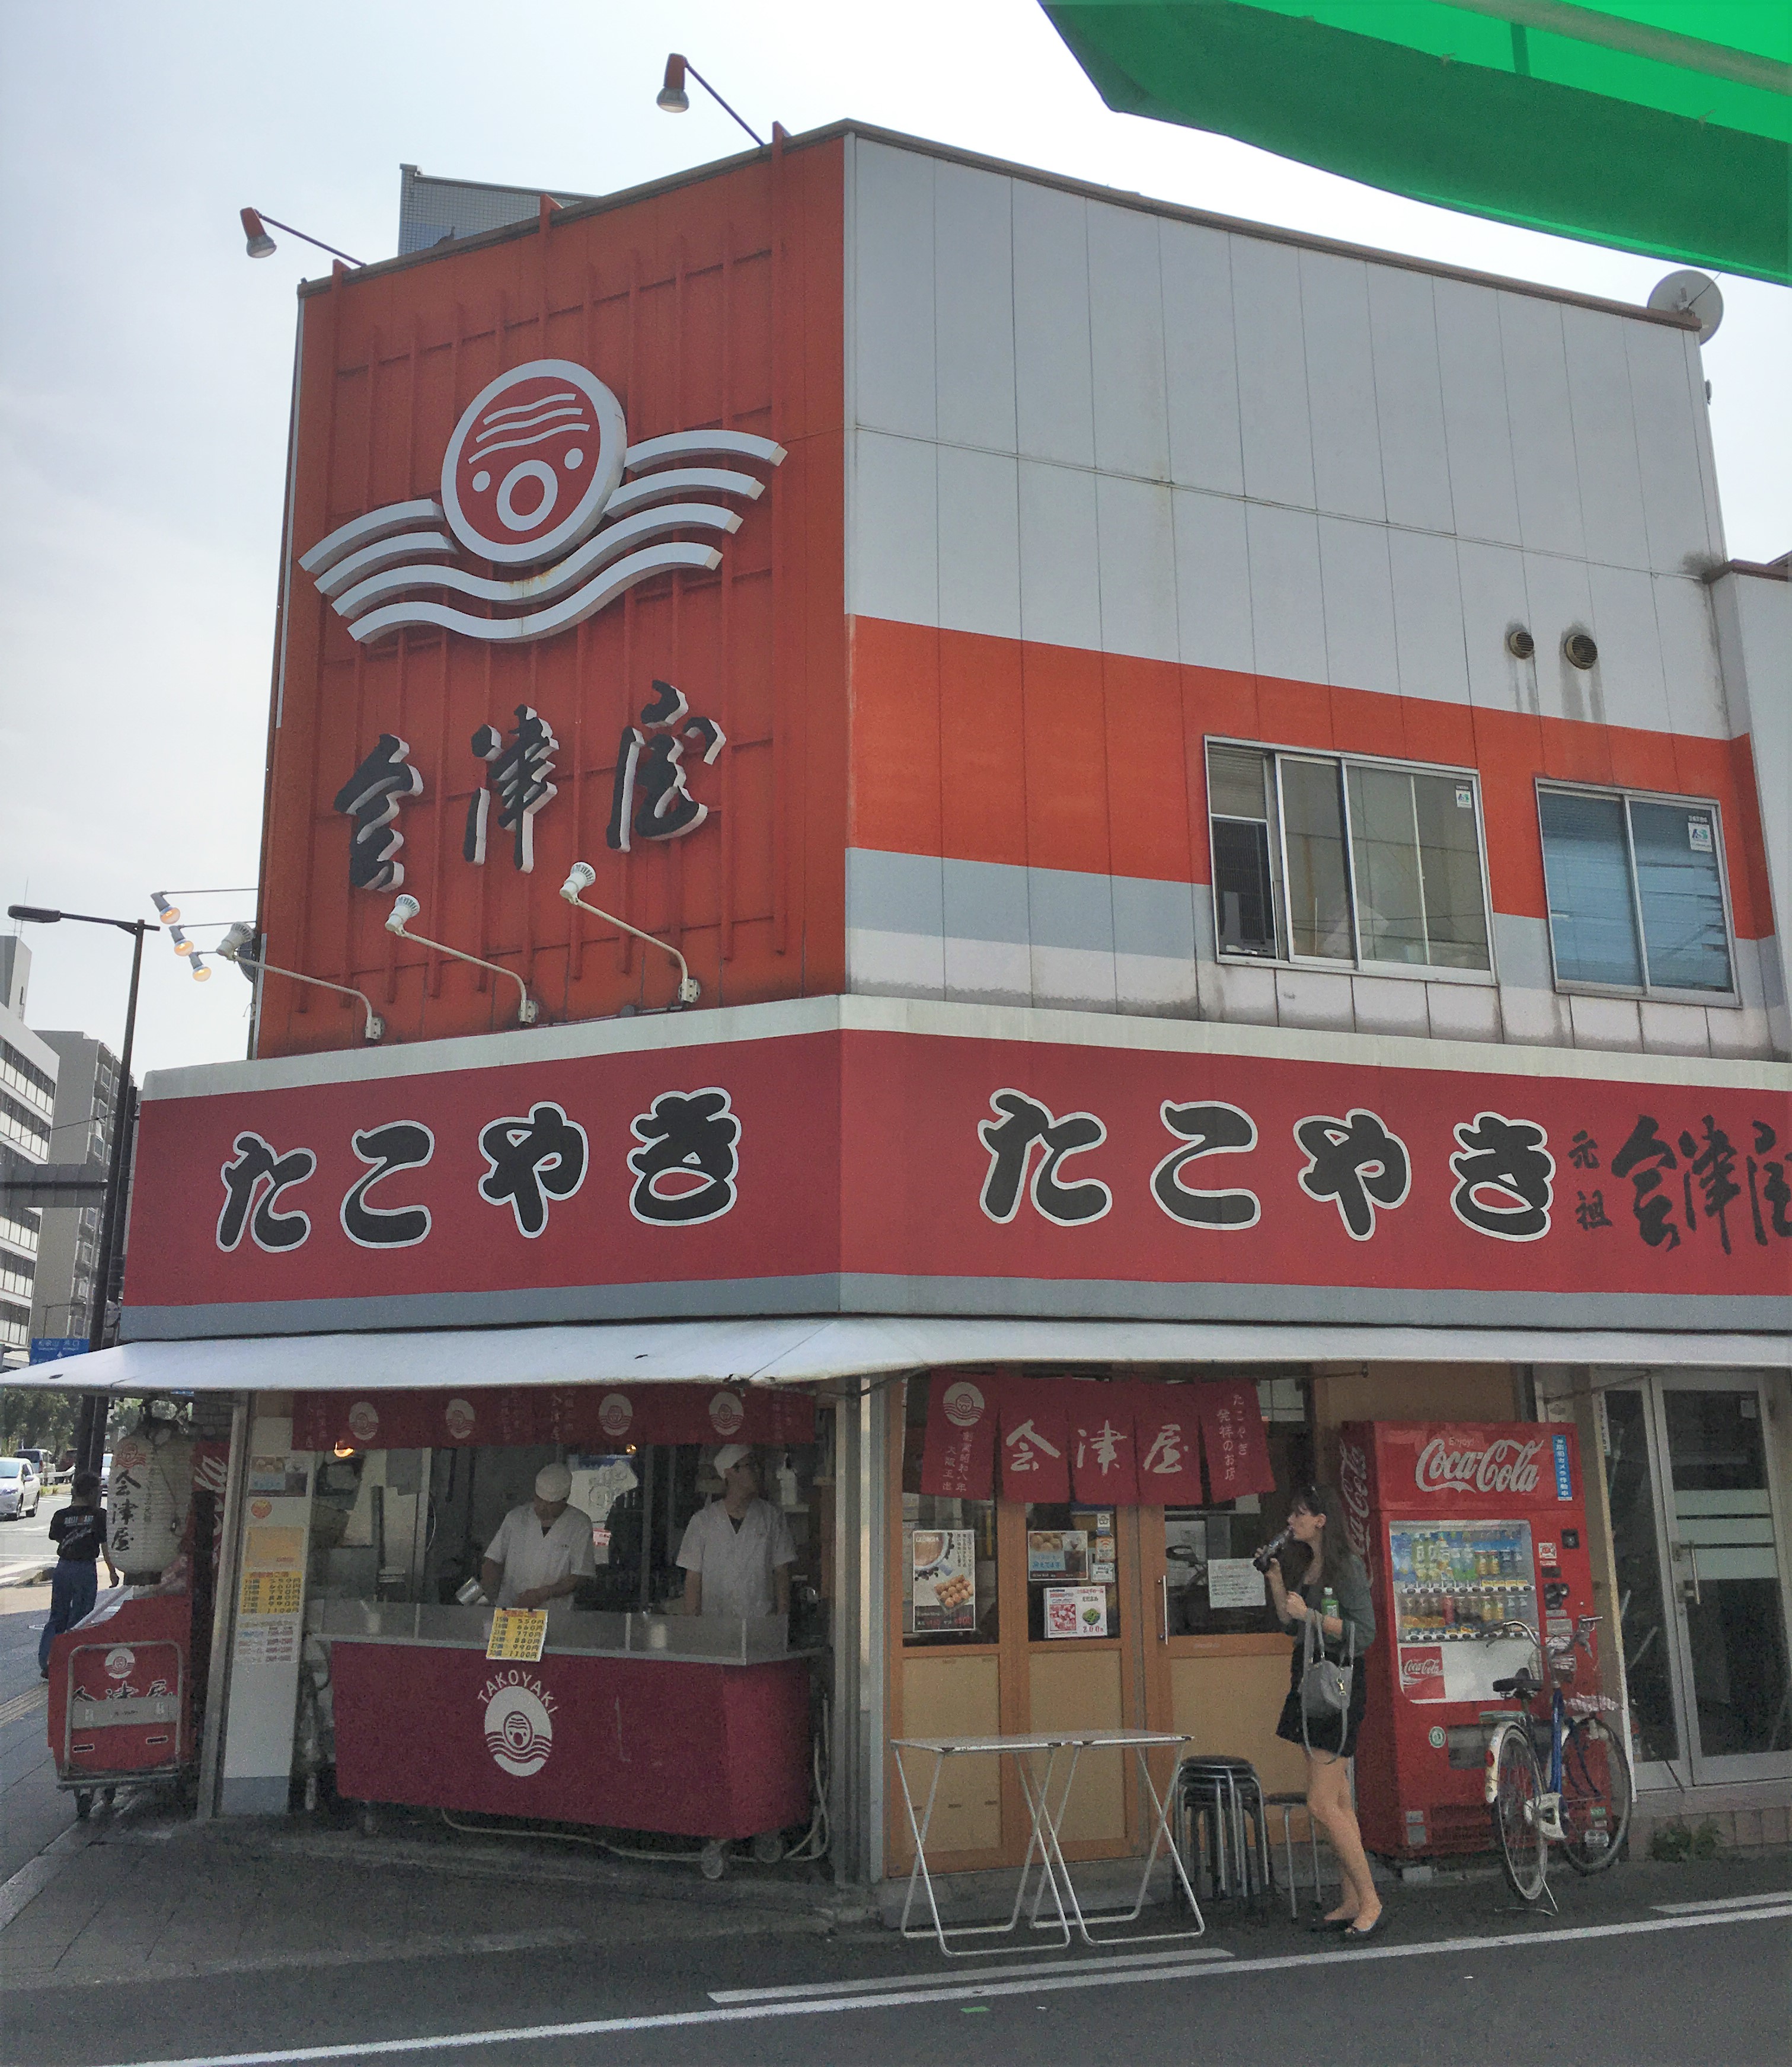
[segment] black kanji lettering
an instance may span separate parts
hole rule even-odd
[[[371,1188],[400,1170],[422,1167],[431,1160],[435,1143],[432,1131],[421,1123],[395,1122],[352,1135],[351,1146],[357,1158],[372,1167],[351,1186],[342,1201],[339,1216],[343,1231],[360,1246],[384,1249],[415,1245],[427,1238],[432,1225],[431,1210],[425,1205],[379,1208],[366,1203]]]
[[[1660,1137],[1658,1120],[1652,1115],[1640,1115],[1627,1139],[1612,1159],[1611,1170],[1615,1178],[1631,1180],[1633,1189],[1632,1212],[1647,1245],[1672,1250],[1679,1246],[1681,1235],[1673,1223],[1672,1203],[1663,1188],[1664,1171],[1676,1169],[1679,1163],[1670,1145]]]
[[[692,1225],[715,1220],[731,1210],[737,1197],[738,1148],[742,1131],[726,1090],[712,1086],[693,1093],[664,1093],[654,1098],[648,1111],[632,1119],[630,1129],[642,1145],[626,1159],[638,1178],[630,1198],[631,1212],[639,1220],[660,1225]]]
[[[1310,1161],[1298,1179],[1302,1190],[1316,1200],[1334,1200],[1352,1240],[1367,1241],[1375,1233],[1376,1207],[1391,1210],[1404,1204],[1410,1188],[1410,1160],[1405,1145],[1373,1112],[1353,1108],[1344,1119],[1323,1115],[1306,1117],[1294,1125],[1293,1135]]]
[[[1258,1135],[1254,1120],[1240,1109],[1226,1103],[1177,1104],[1165,1100],[1160,1108],[1164,1127],[1192,1144],[1171,1151],[1154,1168],[1151,1181],[1153,1195],[1164,1212],[1185,1224],[1219,1230],[1243,1229],[1255,1225],[1262,1215],[1258,1196],[1247,1188],[1201,1190],[1186,1185],[1180,1177],[1185,1167],[1208,1155],[1246,1151],[1256,1147]]]
[[[1105,1184],[1093,1179],[1065,1186],[1059,1181],[1059,1172],[1067,1158],[1095,1147],[1107,1138],[1105,1124],[1092,1113],[1076,1112],[1057,1119],[1046,1107],[1018,1091],[1004,1089],[992,1095],[989,1104],[1003,1118],[979,1122],[978,1134],[990,1157],[990,1165],[981,1192],[981,1208],[990,1220],[1006,1225],[1014,1219],[1031,1163],[1030,1195],[1036,1210],[1046,1219],[1064,1227],[1083,1224],[1105,1216],[1111,1205],[1111,1192]],[[1033,1161],[1035,1147],[1043,1151],[1037,1164]]]
[[[513,864],[519,871],[531,872],[534,866],[533,835],[534,817],[558,793],[550,779],[559,742],[534,708],[524,704],[515,708],[516,724],[507,748],[502,733],[493,725],[482,725],[472,736],[472,752],[488,765],[485,782],[470,800],[462,852],[466,861],[482,865],[486,859],[488,814],[494,797],[498,801],[498,826],[513,835]]]
[[[351,843],[350,881],[352,887],[377,891],[402,887],[404,868],[395,858],[404,843],[396,822],[403,801],[423,794],[422,774],[408,765],[409,746],[395,735],[381,733],[373,749],[335,795],[332,809],[354,818],[356,828]]]

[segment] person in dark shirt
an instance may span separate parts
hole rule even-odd
[[[74,1626],[92,1610],[97,1598],[97,1563],[104,1557],[111,1585],[120,1583],[107,1544],[107,1517],[100,1505],[100,1483],[97,1473],[87,1472],[75,1475],[70,1504],[51,1517],[48,1533],[58,1547],[58,1561],[53,1575],[50,1614],[39,1639],[40,1676],[48,1679],[51,1647],[55,1636]]]

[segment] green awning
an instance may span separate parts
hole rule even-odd
[[[1041,0],[1046,13],[1111,108],[1218,132],[1357,181],[1434,204],[1578,239],[1788,283],[1792,128],[1792,5],[1780,0]]]

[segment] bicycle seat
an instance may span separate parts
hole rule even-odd
[[[1515,1698],[1528,1702],[1542,1691],[1542,1683],[1531,1675],[1527,1669],[1523,1668],[1514,1677],[1493,1680],[1492,1683],[1492,1692],[1502,1698]]]

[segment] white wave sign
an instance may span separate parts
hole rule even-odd
[[[720,564],[721,550],[710,539],[737,532],[742,520],[736,505],[758,500],[766,484],[746,466],[775,469],[787,454],[774,440],[721,428],[676,432],[630,446],[620,402],[590,370],[564,359],[539,359],[511,370],[488,384],[461,414],[444,453],[440,495],[389,504],[342,524],[300,557],[299,565],[364,645],[407,625],[436,626],[486,642],[527,642],[552,636],[588,619],[640,582],[673,569],[707,572]],[[463,564],[469,558],[498,571],[489,575]]]

